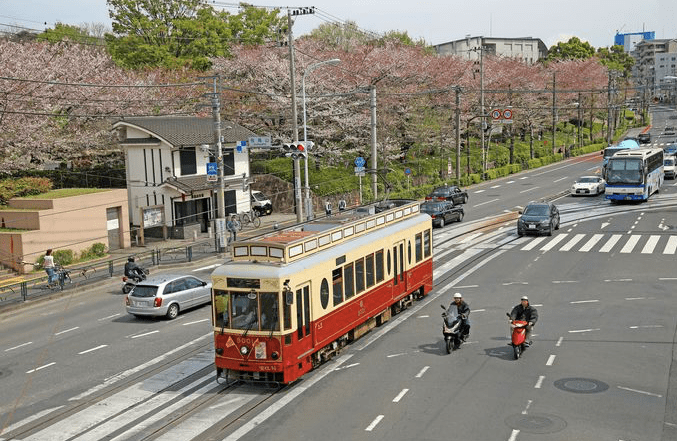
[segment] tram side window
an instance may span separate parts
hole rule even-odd
[[[343,283],[342,268],[338,268],[332,271],[333,289],[333,306],[339,305],[343,300],[343,296],[342,287]]]
[[[213,303],[214,307],[214,322],[215,326],[219,327],[224,328],[228,327],[229,323],[229,304],[230,296],[228,291],[214,289],[214,299]]]
[[[354,289],[354,270],[353,263],[351,263],[344,266],[344,286],[345,298],[347,299],[352,298],[355,292]]]
[[[423,243],[424,255],[426,258],[431,256],[431,251],[430,230],[426,230],[425,232],[424,230],[424,241]]]
[[[384,254],[383,250],[379,250],[381,251],[376,252],[376,279],[377,283],[383,281],[384,279]]]
[[[355,280],[356,294],[360,293],[365,290],[364,277],[364,258],[361,258],[355,261]]]
[[[320,289],[320,297],[322,308],[325,309],[327,308],[329,301],[329,289],[328,282],[326,278],[323,278]]]
[[[373,286],[375,282],[374,263],[374,254],[369,254],[371,255],[366,256],[366,269],[365,273],[366,277],[366,285],[368,289]]]
[[[411,265],[412,261],[412,248],[411,241],[407,241],[408,247],[408,264]]]
[[[292,329],[292,305],[287,304],[287,300],[283,298],[283,303],[284,305],[283,310],[283,314],[284,330],[288,330]]]
[[[417,263],[421,261],[423,257],[422,254],[423,254],[422,243],[422,234],[420,233],[415,236],[415,245],[416,261]]]

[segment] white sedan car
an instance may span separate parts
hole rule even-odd
[[[605,192],[605,188],[606,184],[605,180],[598,176],[584,176],[575,181],[571,188],[571,196],[580,195],[598,195]]]

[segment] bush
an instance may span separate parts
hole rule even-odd
[[[55,262],[63,266],[71,264],[74,260],[74,252],[69,249],[64,249],[62,250],[58,250],[53,252]]]
[[[5,205],[7,204],[9,200],[15,197],[21,197],[40,194],[48,192],[52,187],[52,183],[48,178],[32,177],[24,177],[16,179],[13,178],[0,180],[0,204]]]
[[[106,256],[106,248],[105,244],[101,243],[95,243],[87,249],[83,250],[80,254],[80,261],[90,260],[95,259]]]

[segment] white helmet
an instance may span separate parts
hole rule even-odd
[[[453,296],[454,299],[458,298],[462,298],[462,294],[458,292],[456,292]]]
[[[528,296],[524,295],[521,297],[521,300],[525,300],[527,301],[529,300]]]

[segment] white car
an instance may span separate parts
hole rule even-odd
[[[675,179],[676,175],[676,161],[674,156],[665,156],[664,159],[664,175],[666,179]]]
[[[598,176],[584,176],[575,181],[571,188],[571,196],[580,195],[598,195],[605,192],[605,188],[606,184],[605,180]]]

